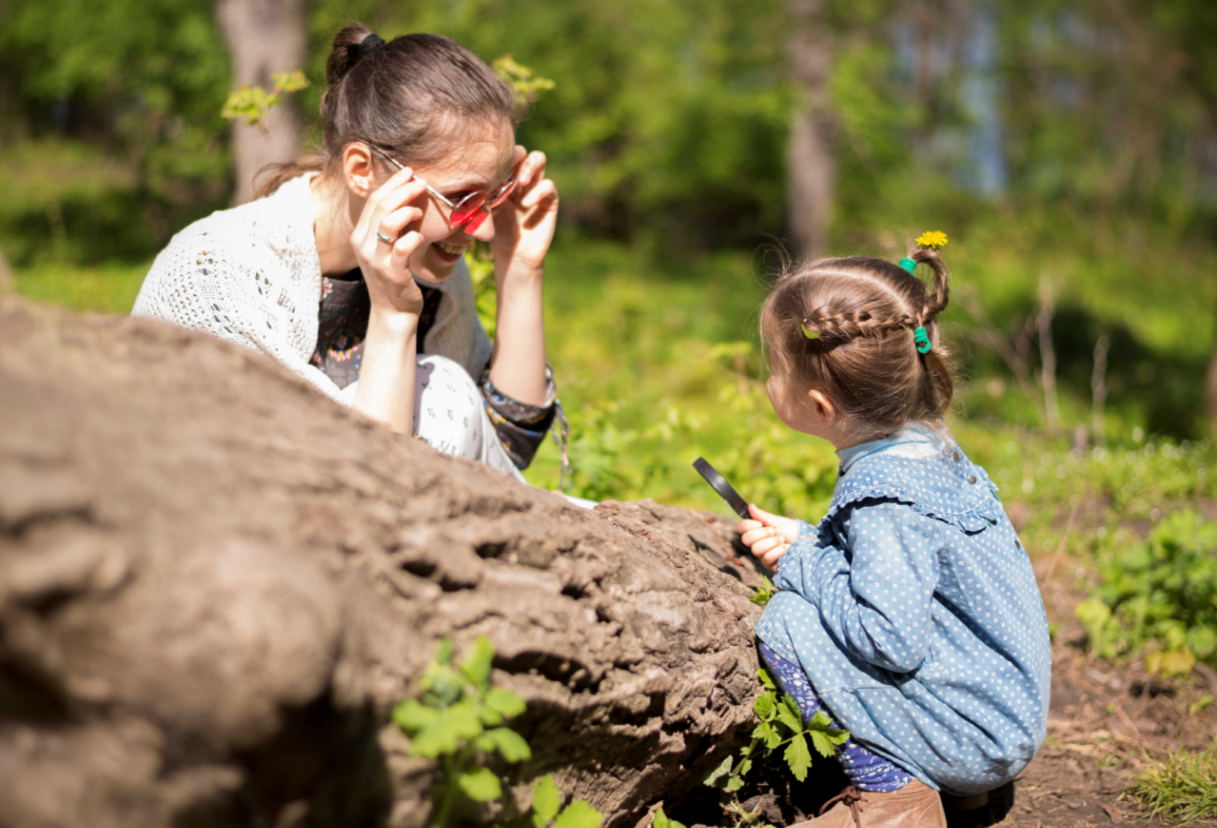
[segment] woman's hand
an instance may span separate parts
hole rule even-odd
[[[538,273],[542,271],[544,260],[554,235],[559,199],[554,182],[546,177],[546,155],[538,151],[529,153],[521,146],[516,146],[515,153],[517,185],[509,198],[493,212],[495,235],[491,245],[497,278],[512,272]]]
[[[403,168],[369,196],[352,233],[350,242],[367,285],[374,315],[378,312],[403,313],[417,317],[422,311],[423,296],[408,266],[409,259],[423,239],[417,229],[406,229],[421,219],[424,210],[411,204],[426,194],[426,182],[414,177],[411,168]]]
[[[799,530],[799,522],[791,518],[779,516],[763,511],[753,504],[749,504],[749,511],[753,518],[741,520],[737,527],[742,541],[769,571],[776,571],[779,560],[797,538]]]

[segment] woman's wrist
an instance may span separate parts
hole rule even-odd
[[[514,258],[506,268],[495,268],[495,275],[496,285],[501,289],[504,285],[515,284],[539,284],[543,282],[544,272],[544,262],[538,264],[526,263]]]
[[[416,335],[419,323],[419,314],[408,311],[400,311],[393,308],[373,305],[370,311],[368,327],[368,337],[371,338],[375,333],[405,340]]]

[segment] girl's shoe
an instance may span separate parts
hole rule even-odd
[[[865,792],[851,786],[825,804],[816,818],[789,826],[789,828],[946,828],[946,818],[939,794],[920,781],[914,779],[905,787],[891,793]]]

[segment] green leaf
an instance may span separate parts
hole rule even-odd
[[[765,688],[771,691],[776,691],[777,688],[775,683],[768,671],[763,668],[758,671],[758,677]]]
[[[603,819],[602,814],[591,806],[589,802],[582,800],[575,800],[568,805],[557,817],[554,823],[554,828],[600,828]],[[671,822],[672,828],[676,828],[680,823]]]
[[[562,796],[552,776],[547,774],[534,786],[532,807],[534,812],[533,821],[535,828],[543,828],[557,816],[562,802]]]
[[[755,604],[763,607],[767,605],[773,594],[773,588],[772,584],[768,578],[764,576],[762,586],[756,590],[749,597],[749,601]]]
[[[750,772],[753,763],[751,759],[744,759],[736,768],[734,774],[735,777],[741,780]]]
[[[434,759],[442,755],[454,753],[464,741],[474,739],[482,734],[483,727],[474,710],[467,702],[458,702],[451,707],[441,711],[434,721],[428,725],[412,739],[411,754],[425,758]]]
[[[431,724],[439,717],[439,711],[434,708],[423,705],[415,699],[407,699],[396,706],[393,711],[392,719],[406,734],[412,737]]]
[[[478,738],[476,743],[479,748],[488,753],[497,751],[507,763],[513,764],[531,759],[531,750],[526,740],[517,733],[507,728],[495,728],[487,731]]]
[[[498,799],[502,793],[500,780],[493,772],[486,768],[479,768],[462,774],[458,779],[458,784],[460,788],[469,798],[482,803],[490,802]]]
[[[492,687],[487,692],[484,700],[486,707],[508,719],[521,714],[526,710],[526,704],[521,697],[505,689]]]
[[[777,719],[781,724],[785,726],[793,733],[800,733],[803,729],[803,725],[801,714],[798,709],[797,705],[790,696],[785,696],[783,701],[789,703],[784,703],[777,706]]]
[[[309,82],[301,70],[296,69],[288,72],[279,72],[271,74],[271,79],[276,92],[287,93],[294,93],[310,86]]]
[[[746,780],[741,776],[730,777],[723,789],[728,793],[734,793],[741,789],[744,785]]]
[[[466,678],[475,685],[483,689],[488,685],[493,657],[495,652],[494,648],[488,637],[483,635],[477,638],[469,655],[460,663],[459,668]]]
[[[703,780],[703,785],[715,787],[718,782],[726,777],[731,773],[734,763],[734,756],[728,755],[721,763],[710,771]]]
[[[1074,613],[1076,618],[1081,622],[1086,631],[1092,650],[1098,647],[1102,639],[1103,629],[1111,619],[1111,610],[1100,598],[1093,596],[1076,605]]]
[[[454,655],[454,645],[450,637],[441,639],[438,645],[435,658],[435,662],[441,665],[446,665],[450,664]]]
[[[766,692],[760,695],[755,701],[753,706],[755,714],[764,721],[771,721],[775,714],[777,706],[776,697],[771,693]]]
[[[788,745],[784,753],[784,759],[797,781],[802,782],[806,780],[811,763],[811,757],[805,737],[801,734],[797,734]]]
[[[822,756],[826,757],[831,757],[835,754],[834,743],[825,732],[816,730],[809,731],[814,749]]]
[[[652,823],[652,828],[671,828],[671,822],[666,815],[662,807],[660,807],[655,814]]]

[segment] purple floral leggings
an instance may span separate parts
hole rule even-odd
[[[905,787],[914,778],[891,761],[870,751],[857,743],[852,737],[836,748],[836,755],[851,783],[860,790],[874,792],[891,792]],[[758,648],[762,658],[779,687],[796,700],[805,721],[810,721],[822,707],[819,700],[806,675],[798,665],[784,659],[762,642],[758,642]],[[835,728],[841,728],[825,708],[824,712]]]

